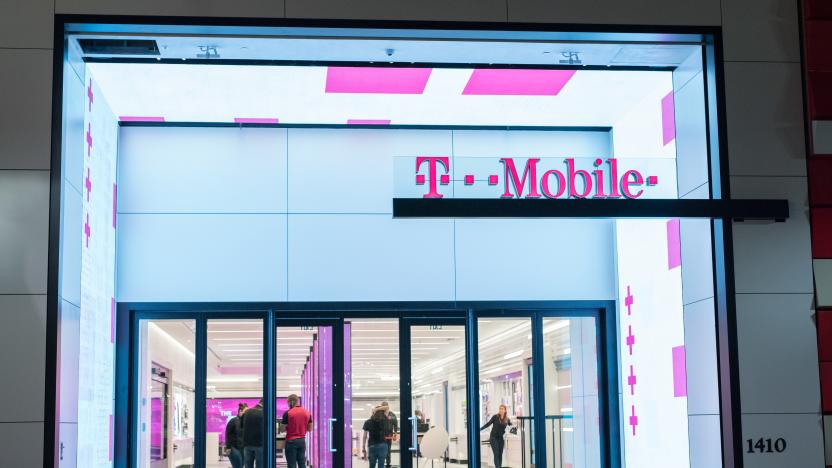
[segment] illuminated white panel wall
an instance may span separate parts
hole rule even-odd
[[[533,132],[355,129],[154,128],[121,127],[120,145],[118,297],[120,301],[359,301],[486,299],[500,300],[609,299],[615,298],[612,222],[601,220],[408,220],[392,219],[393,159],[402,156],[455,154],[500,157],[557,148],[561,155],[609,155],[610,134],[603,132]]]
[[[690,467],[688,416],[687,377],[685,367],[685,325],[683,317],[682,285],[678,220],[617,220],[616,225],[616,251],[618,278],[618,328],[621,401],[622,412],[621,416],[624,466],[631,468],[686,468]]]
[[[116,189],[118,124],[103,94],[92,77],[87,76],[86,99],[84,122],[84,145],[82,199],[82,218],[75,226],[81,233],[80,315],[79,320],[78,421],[77,444],[78,466],[101,468],[113,466],[114,341],[115,337]]]

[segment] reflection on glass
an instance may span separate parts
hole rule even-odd
[[[277,398],[275,415],[278,425],[276,449],[278,466],[309,466],[328,468],[333,465],[333,455],[330,436],[330,420],[334,417],[332,388],[333,378],[333,328],[328,326],[280,327],[276,331],[276,379],[275,390]]]
[[[243,466],[246,457],[263,462],[263,434],[265,428],[261,402],[263,391],[263,321],[258,319],[244,320],[208,320],[207,325],[206,406],[206,467],[226,467],[239,468]],[[248,428],[245,435],[243,428]]]
[[[139,372],[136,467],[159,468],[193,464],[193,447],[194,439],[193,428],[195,344],[195,320],[155,320],[139,322]]]
[[[546,441],[547,458],[549,466],[557,467],[592,468],[600,466],[599,411],[598,402],[596,332],[595,318],[547,318],[543,320],[545,409]]]
[[[414,458],[413,466],[418,467],[436,461],[447,462],[450,466],[467,465],[467,450],[468,435],[466,406],[467,398],[466,391],[465,326],[412,326],[411,331],[412,406],[414,413],[409,421],[416,434],[416,447],[411,447],[411,454]]]
[[[480,429],[481,467],[534,467],[534,452],[532,423],[533,407],[530,395],[533,367],[531,352],[531,321],[527,318],[514,319],[489,318],[478,320],[479,383],[480,387],[479,415],[482,425]]]
[[[353,456],[345,458],[345,466],[355,468],[365,468],[369,466],[370,430],[370,420],[375,410],[384,404],[384,428],[374,433],[372,454],[380,457],[384,466],[400,466],[401,454],[399,436],[399,425],[407,422],[406,416],[400,414],[399,335],[398,320],[352,319],[345,323],[345,380],[345,406],[349,407],[349,423],[345,429],[346,449]]]

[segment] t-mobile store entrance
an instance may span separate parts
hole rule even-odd
[[[767,217],[754,202],[732,203],[722,182],[715,39],[708,34],[567,32],[421,24],[150,25],[66,23],[62,85],[60,212],[61,246],[61,402],[59,431],[77,431],[77,466],[155,468],[252,466],[365,467],[716,467],[733,454],[732,331],[726,289],[725,219]],[[282,425],[290,406],[308,411],[310,425]]]

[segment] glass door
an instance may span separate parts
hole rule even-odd
[[[343,326],[341,320],[290,320],[280,319],[276,321],[275,339],[275,419],[276,423],[275,466],[309,466],[317,468],[342,468],[344,460],[343,409],[344,399],[343,384],[344,380],[343,345]]]
[[[403,356],[402,377],[406,384],[402,386],[402,444],[403,458],[413,468],[428,466],[455,467],[469,466],[468,445],[469,435],[472,431],[468,423],[468,364],[466,348],[466,328],[464,319],[404,320],[402,334]]]

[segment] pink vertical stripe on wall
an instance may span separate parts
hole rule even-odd
[[[557,96],[563,88],[575,74],[575,70],[503,69],[476,69],[472,73],[462,93],[464,95],[517,95],[540,96]]]
[[[432,69],[428,68],[363,67],[362,67],[328,67],[327,72],[325,93],[353,93],[376,94],[423,94]]]
[[[108,451],[109,461],[113,461],[114,446],[113,415],[109,415],[109,446]]]
[[[667,222],[667,247],[668,269],[672,269],[681,266],[681,260],[680,229],[680,219],[672,219]]]
[[[674,140],[676,135],[675,118],[674,93],[671,90],[661,101],[662,132],[663,138],[663,146]]]
[[[673,348],[672,349],[673,381],[674,393],[674,397],[687,397],[686,384],[686,371],[685,358],[686,354],[685,350],[685,346],[678,346]]]

